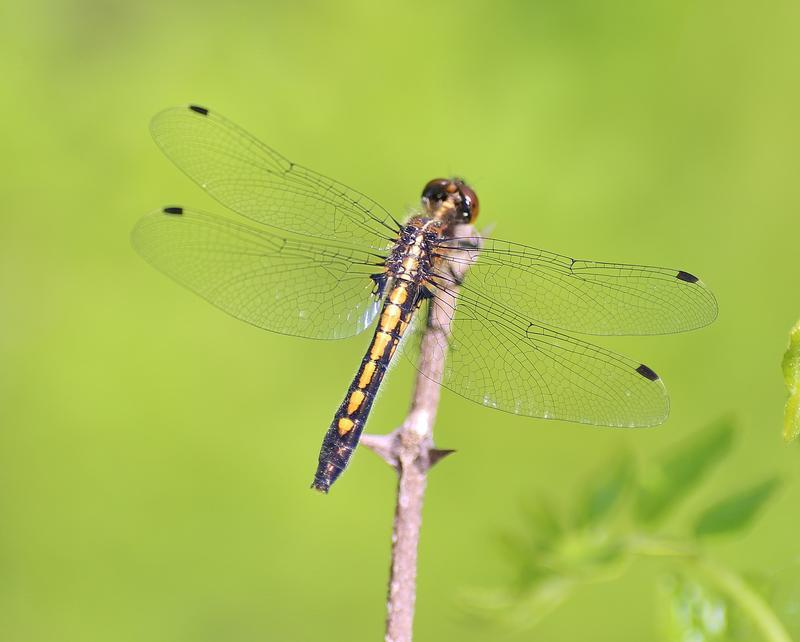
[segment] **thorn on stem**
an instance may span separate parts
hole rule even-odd
[[[457,451],[454,449],[434,449],[429,450],[429,467],[433,467],[437,463],[443,459],[451,454]]]

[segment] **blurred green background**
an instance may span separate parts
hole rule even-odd
[[[780,441],[784,389],[779,365],[789,330],[798,314],[800,94],[797,82],[800,6],[792,0],[766,2],[406,2],[161,3],[82,0],[6,4],[0,14],[2,220],[0,244],[0,641],[153,642],[371,640],[382,638],[394,486],[393,472],[365,449],[327,498],[308,490],[320,442],[369,340],[367,335],[339,342],[317,342],[272,335],[231,319],[149,267],[130,249],[129,231],[141,215],[169,202],[222,210],[161,155],[146,130],[151,116],[165,107],[194,101],[220,111],[293,159],[355,186],[401,214],[414,206],[426,179],[456,172],[469,178],[482,198],[481,223],[496,223],[494,235],[585,258],[670,265],[700,274],[718,296],[721,313],[714,326],[688,335],[599,341],[652,365],[667,382],[673,403],[670,420],[656,430],[620,431],[520,418],[480,408],[445,392],[436,431],[438,445],[460,451],[431,473],[421,546],[416,640],[495,640],[495,634],[466,625],[453,603],[460,588],[501,582],[508,571],[494,545],[495,533],[515,523],[521,502],[539,491],[566,499],[581,480],[626,448],[646,467],[648,459],[724,413],[735,413],[742,427],[731,463],[717,472],[708,488],[717,493],[775,471],[787,481],[757,526],[713,549],[719,560],[769,573],[797,554],[798,452]],[[503,639],[620,641],[651,639],[655,609],[654,569],[643,563],[617,584],[587,587],[534,631]],[[372,432],[388,432],[405,416],[413,373],[404,364],[393,370],[369,424]]]

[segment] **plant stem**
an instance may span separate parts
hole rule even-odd
[[[422,509],[428,470],[439,460],[454,451],[434,449],[433,429],[440,396],[440,387],[454,312],[454,304],[457,288],[450,287],[444,296],[434,287],[434,297],[430,300],[428,317],[421,342],[417,377],[408,415],[401,426],[387,435],[362,435],[361,443],[375,452],[398,471],[397,495],[392,538],[392,557],[388,592],[385,642],[411,642],[416,594],[417,557],[422,517]],[[458,273],[453,274],[456,284],[461,282],[471,264],[478,257],[476,252],[461,252],[466,255],[458,265]],[[471,236],[479,247],[480,239],[471,226],[459,226],[456,236]]]
[[[742,578],[732,570],[710,559],[701,553],[697,548],[680,541],[644,536],[638,536],[630,540],[631,551],[641,555],[658,557],[669,556],[682,559],[701,573],[744,612],[762,633],[766,642],[792,642],[791,638],[780,620],[764,599]]]
[[[791,642],[791,638],[782,623],[774,612],[761,596],[755,591],[737,574],[731,570],[703,556],[692,557],[690,562],[696,567],[723,592],[727,594],[749,617],[762,633],[768,642]]]

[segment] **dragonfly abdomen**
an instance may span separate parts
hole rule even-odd
[[[378,324],[369,347],[341,405],[336,413],[324,439],[312,488],[326,492],[346,467],[357,445],[384,376],[398,345],[416,310],[420,286],[412,280],[397,280],[386,298]]]

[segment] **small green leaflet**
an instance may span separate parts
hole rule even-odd
[[[697,536],[715,535],[733,532],[740,530],[748,525],[756,515],[758,511],[780,484],[780,480],[776,478],[771,478],[728,497],[713,505],[702,513],[697,519],[694,526],[694,531]]]
[[[668,456],[648,467],[641,481],[635,503],[634,510],[637,520],[644,523],[651,523],[664,516],[693,490],[730,449],[733,442],[733,422],[730,418],[719,421],[708,428],[691,436]]]
[[[782,366],[785,381],[790,395],[785,405],[783,435],[785,441],[790,442],[796,439],[800,433],[800,320],[790,332],[790,341],[789,346],[783,357]]]

